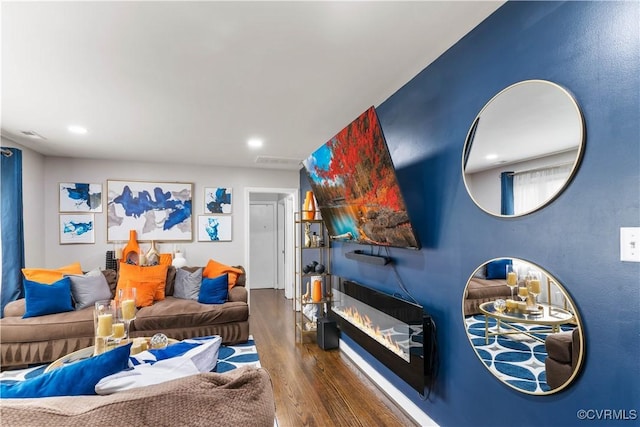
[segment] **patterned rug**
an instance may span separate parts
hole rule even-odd
[[[544,361],[547,356],[544,340],[549,333],[539,332],[550,327],[530,324],[510,323],[512,327],[527,333],[494,336],[490,336],[487,344],[485,338],[485,315],[480,314],[466,317],[465,322],[468,336],[477,353],[491,372],[504,382],[516,388],[529,393],[547,392],[551,388],[547,385]],[[489,332],[496,332],[497,321],[489,317]],[[574,329],[569,325],[561,326],[562,331]],[[502,322],[501,330],[509,329]],[[531,336],[539,338],[543,341],[536,340]]]
[[[213,372],[224,373],[243,366],[261,367],[259,358],[253,337],[249,336],[248,342],[230,346],[222,345],[219,350],[218,357],[218,361]],[[8,370],[0,373],[0,381],[21,381],[41,375],[49,364],[47,364],[20,370]]]

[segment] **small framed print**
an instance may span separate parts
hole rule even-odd
[[[59,212],[102,212],[102,184],[98,183],[73,183],[65,182],[59,184]]]
[[[205,187],[204,208],[204,214],[228,214],[232,212],[232,189],[224,187]]]
[[[205,242],[232,241],[232,217],[227,215],[200,215],[198,218],[198,224],[197,231],[198,241]]]
[[[95,244],[95,237],[94,214],[59,214],[60,240],[60,244]]]

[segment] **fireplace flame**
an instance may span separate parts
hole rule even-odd
[[[333,311],[344,318],[377,341],[385,347],[404,359],[408,361],[408,357],[399,345],[393,340],[390,331],[383,332],[378,325],[375,325],[368,315],[360,313],[356,307],[352,306],[346,307],[333,307]]]

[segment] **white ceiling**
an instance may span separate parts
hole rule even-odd
[[[48,156],[167,162],[198,164],[299,169],[299,162],[372,105],[379,105],[505,2],[476,1],[350,2],[212,2],[151,1],[133,2],[34,2],[2,1],[2,23],[2,136]],[[264,138],[264,146],[258,150],[247,149],[246,142],[249,137]],[[66,128],[73,124],[85,126],[89,132],[82,136],[69,133]],[[281,163],[255,163],[258,156],[286,159]],[[47,139],[37,140],[24,137],[21,131],[34,131]]]

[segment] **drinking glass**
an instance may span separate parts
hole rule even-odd
[[[518,297],[523,301],[521,302],[525,302],[529,295],[529,292],[527,287],[525,286],[523,286],[518,288]]]
[[[529,292],[526,285],[518,288],[518,297],[522,300],[523,304],[527,299],[529,295]],[[523,313],[526,320],[528,318],[528,314],[526,310]]]
[[[136,307],[136,296],[137,292],[135,287],[128,287],[119,289],[118,293],[118,298],[121,308],[121,318],[124,323],[126,336],[128,341],[132,340],[131,339],[130,332],[130,325],[131,321],[135,320],[137,308]]]
[[[511,291],[511,298],[513,301],[514,297],[514,288],[518,286],[518,276],[517,271],[512,264],[508,264],[510,265],[506,265],[506,283],[509,287]]]
[[[115,320],[112,326],[113,334],[111,338],[115,343],[116,346],[118,346],[122,340],[127,338],[125,331],[125,325],[124,320],[122,314],[122,305],[120,300],[116,298],[115,311]]]
[[[113,334],[113,324],[115,304],[112,300],[100,300],[95,302],[94,309],[94,321],[95,339],[94,354],[102,354],[106,349],[108,340]]]
[[[527,283],[528,292],[533,296],[533,303],[536,308],[537,306],[537,296],[541,293],[540,286],[540,273],[536,271],[531,271],[529,274],[529,279]]]

